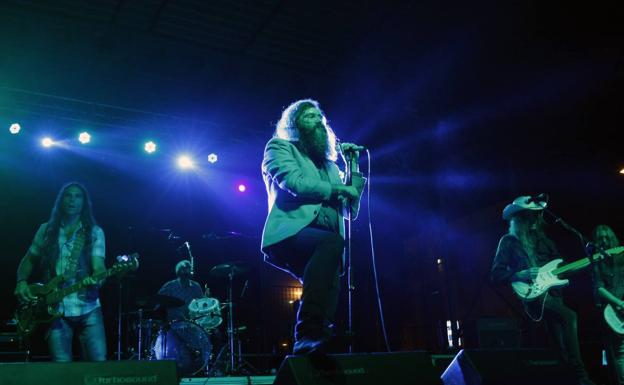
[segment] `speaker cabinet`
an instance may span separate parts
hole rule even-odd
[[[105,362],[37,363],[6,363],[0,364],[0,385],[95,385],[112,384],[153,385],[178,385],[178,381],[175,361],[109,361]]]
[[[562,362],[557,354],[548,350],[495,350],[461,350],[456,356],[442,375],[443,385],[524,385],[528,384],[535,385],[571,384],[578,383],[571,371]]]
[[[397,353],[341,354],[322,356],[288,356],[283,362],[277,374],[274,385],[331,385],[335,384],[352,385],[440,385],[441,381],[434,368],[429,354],[425,352],[399,352]]]

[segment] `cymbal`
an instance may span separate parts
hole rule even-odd
[[[137,306],[144,308],[153,308],[158,305],[163,308],[179,307],[184,305],[185,303],[184,301],[178,298],[161,294],[157,294],[151,298],[139,300],[136,301]]]
[[[235,262],[230,262],[217,265],[212,268],[209,273],[211,276],[218,277],[226,277],[230,275],[230,274],[234,275],[238,275],[246,273],[250,270],[250,266],[245,263],[237,261],[233,261]]]

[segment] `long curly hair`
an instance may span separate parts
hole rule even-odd
[[[49,218],[47,222],[46,230],[44,236],[42,262],[46,267],[53,267],[60,254],[58,240],[61,224],[63,217],[63,199],[66,192],[70,187],[76,187],[80,189],[83,195],[83,203],[80,215],[85,237],[85,242],[83,248],[90,251],[92,244],[92,229],[97,225],[93,215],[91,199],[85,186],[78,182],[69,182],[62,186],[57,196]]]
[[[620,241],[619,240],[610,226],[603,224],[597,226],[592,232],[592,238],[596,243],[598,240],[598,234],[601,230],[607,233],[608,241],[608,245],[606,245],[607,248],[616,247],[620,245]]]
[[[326,130],[328,143],[326,157],[326,159],[333,161],[337,161],[338,153],[336,149],[337,141],[336,135],[328,123],[324,113],[320,107],[320,104],[315,100],[308,98],[295,101],[283,110],[281,117],[277,123],[275,128],[274,137],[294,142],[299,141],[299,132],[297,124],[297,121],[303,111],[310,107],[317,108],[323,116],[322,122]]]

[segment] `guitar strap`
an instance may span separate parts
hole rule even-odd
[[[85,240],[85,231],[83,227],[80,230],[76,232],[73,242],[71,252],[67,259],[67,264],[63,275],[68,278],[73,278],[78,270],[78,266],[81,253],[84,246]]]

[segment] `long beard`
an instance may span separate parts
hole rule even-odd
[[[302,149],[316,164],[323,164],[327,158],[328,148],[329,150],[327,133],[324,126],[317,126],[315,129],[309,132],[300,132],[300,141]]]

